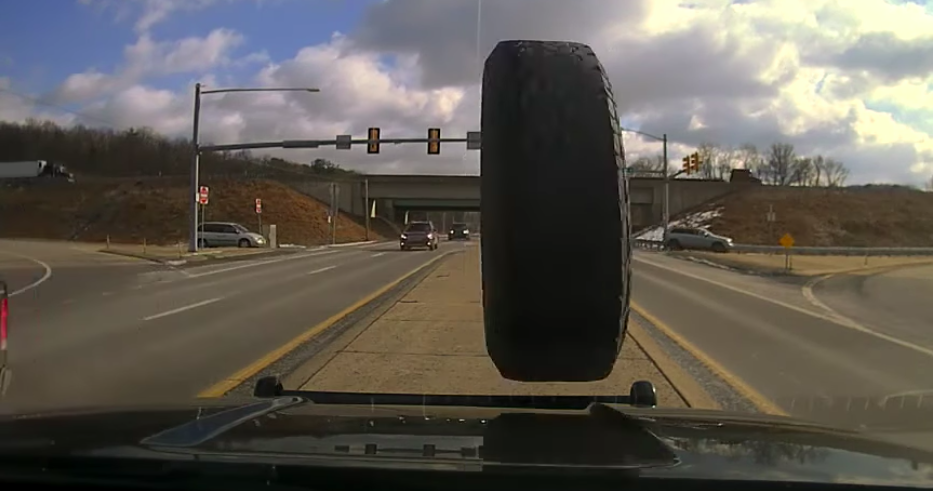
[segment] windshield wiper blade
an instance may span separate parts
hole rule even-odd
[[[412,406],[458,406],[565,410],[584,409],[595,403],[653,407],[657,405],[656,393],[652,383],[644,381],[635,382],[627,395],[572,396],[568,395],[523,396],[503,395],[457,395],[370,393],[292,390],[285,390],[277,377],[271,376],[259,379],[256,384],[253,395],[260,398],[273,398],[287,396],[299,397],[318,404],[345,405],[389,405]]]

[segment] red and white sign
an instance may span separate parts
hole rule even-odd
[[[262,212],[262,204],[261,199],[257,198],[255,201],[255,210],[257,214],[261,214]]]
[[[200,186],[198,196],[198,202],[203,205],[207,205],[209,201],[209,188],[206,186]]]

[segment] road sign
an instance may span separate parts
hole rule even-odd
[[[203,205],[207,205],[209,201],[209,188],[206,186],[200,186],[198,196],[198,202]]]
[[[481,149],[481,132],[467,132],[467,150],[477,150]]]
[[[337,135],[335,142],[337,149],[351,149],[352,143],[352,135]]]
[[[262,212],[262,204],[261,199],[257,198],[256,200],[255,198],[255,210],[257,214],[261,214]]]
[[[793,247],[794,243],[795,243],[794,239],[790,233],[785,233],[779,240],[781,246],[789,249],[789,248]]]

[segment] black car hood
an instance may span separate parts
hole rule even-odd
[[[533,413],[493,409],[335,406],[319,405],[288,397],[239,405],[188,406],[78,411],[0,417],[0,461],[6,456],[99,457],[169,459],[228,457],[232,454],[245,461],[325,465],[483,470],[488,466],[521,465],[587,466],[635,469],[642,475],[696,478],[770,480],[923,486],[933,483],[933,454],[854,433],[797,422],[787,418],[726,413],[715,411],[618,408],[603,411],[617,415],[594,416],[594,411],[542,411]]]

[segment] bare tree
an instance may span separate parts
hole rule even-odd
[[[816,175],[814,167],[813,159],[808,157],[798,157],[794,159],[791,170],[791,176],[789,184],[799,186],[815,186],[814,179]]]
[[[739,166],[743,168],[748,169],[750,173],[756,177],[761,178],[762,162],[762,158],[757,148],[754,144],[746,143],[739,148],[736,153],[736,160]]]
[[[720,153],[720,148],[715,144],[709,142],[705,142],[700,144],[697,150],[700,163],[699,172],[699,176],[706,179],[712,179],[716,177],[716,168]]]
[[[824,160],[824,169],[827,187],[839,187],[844,185],[849,175],[849,169],[841,162],[831,158],[829,158]]]
[[[773,143],[770,148],[769,152],[763,163],[764,166],[761,178],[765,182],[769,184],[783,186],[790,184],[792,175],[792,169],[795,158],[795,151],[792,144],[784,143]]]

